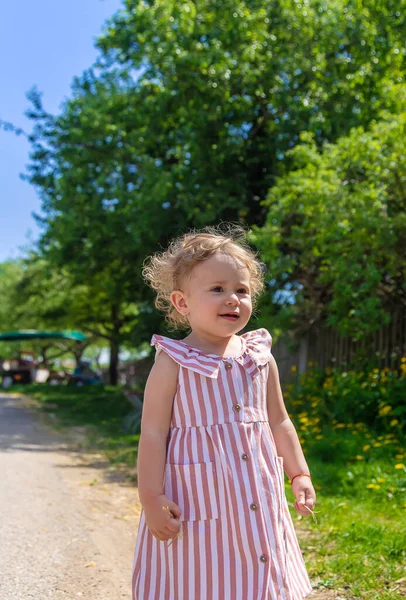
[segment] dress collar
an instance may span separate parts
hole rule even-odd
[[[248,332],[240,336],[242,341],[242,351],[240,355],[236,357],[222,357],[218,355],[206,353],[189,345],[181,340],[173,340],[164,336],[154,335],[151,341],[151,345],[154,345],[158,351],[164,351],[181,366],[210,378],[217,378],[220,368],[221,362],[230,362],[235,361],[242,365],[250,376],[254,377],[259,374],[261,368],[269,362],[272,342],[272,338],[268,331],[264,328]]]

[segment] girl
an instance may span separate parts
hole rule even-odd
[[[157,293],[156,306],[165,311],[171,325],[189,328],[189,334],[181,341],[154,334],[151,343],[158,351],[145,390],[138,463],[139,495],[143,509],[138,533],[133,574],[133,600],[300,600],[312,591],[292,523],[284,491],[284,469],[291,480],[296,511],[305,517],[314,509],[315,493],[297,434],[284,406],[276,363],[271,353],[272,338],[264,328],[237,335],[249,322],[254,302],[263,287],[261,266],[250,249],[243,244],[233,230],[227,234],[215,229],[207,229],[202,233],[191,232],[172,242],[167,251],[151,256],[144,269],[144,276]]]

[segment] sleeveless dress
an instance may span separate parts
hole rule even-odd
[[[159,352],[164,351],[179,365],[178,385],[173,404],[164,477],[164,494],[181,507],[181,535],[173,541],[160,542],[148,531],[142,511],[136,546],[132,582],[133,600],[298,600],[308,595],[312,590],[293,526],[285,496],[283,459],[278,456],[267,414],[266,389],[272,338],[264,328],[241,335],[243,352],[237,358],[226,358],[202,352],[182,342],[154,334],[151,343]]]

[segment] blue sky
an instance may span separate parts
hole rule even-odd
[[[0,120],[11,122],[27,131],[31,129],[31,123],[24,115],[25,110],[30,106],[25,93],[35,84],[42,93],[45,110],[57,114],[61,102],[70,95],[70,87],[73,77],[80,74],[93,63],[97,55],[93,40],[101,31],[104,22],[122,6],[121,0],[9,0],[0,4]],[[33,187],[19,178],[29,160],[30,146],[23,136],[17,137],[0,129],[0,262],[21,255],[21,248],[38,238],[39,232],[31,212],[40,212],[40,201]]]

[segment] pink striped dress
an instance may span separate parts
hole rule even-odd
[[[133,600],[298,600],[308,595],[312,590],[293,526],[285,496],[283,459],[279,457],[268,421],[266,387],[272,338],[264,328],[241,335],[242,354],[232,359],[201,352],[185,343],[157,335],[153,336],[151,344],[168,354],[179,366],[177,391],[174,397],[164,478],[164,493],[181,507],[182,536],[171,542],[159,542],[148,530],[142,513],[138,532],[133,571]]]

